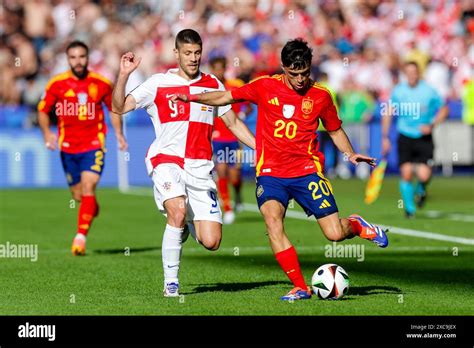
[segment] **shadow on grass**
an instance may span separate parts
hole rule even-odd
[[[118,248],[116,249],[103,249],[91,250],[96,254],[123,254],[129,249],[122,248]],[[161,250],[161,246],[157,246],[155,247],[147,247],[137,248],[131,247],[129,250],[130,254],[138,252],[145,252],[150,251]]]
[[[234,292],[250,290],[264,287],[282,284],[288,285],[288,281],[264,281],[258,282],[226,283],[204,284],[200,284],[194,288],[192,292],[182,293],[185,295],[195,294],[200,293],[221,291],[226,292]]]
[[[365,296],[381,294],[401,294],[402,290],[396,287],[386,286],[363,286],[361,287],[350,287],[349,292],[350,295],[359,296]]]

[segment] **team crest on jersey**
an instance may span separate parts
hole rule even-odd
[[[88,94],[86,93],[79,93],[77,94],[79,105],[86,105],[88,98]]]
[[[303,114],[307,115],[311,113],[313,110],[313,106],[314,102],[312,99],[308,98],[304,98],[302,102],[302,106],[301,109],[303,113]]]
[[[92,83],[91,83],[88,88],[88,93],[92,100],[96,100],[97,99],[98,91],[98,86],[96,84]]]
[[[257,188],[257,192],[256,192],[258,199],[264,192],[264,190],[262,185],[260,185]]]
[[[162,186],[165,191],[169,191],[171,188],[171,182],[165,182]]]
[[[293,105],[289,105],[285,104],[284,106],[283,104],[283,116],[288,119],[292,117],[294,113],[295,109],[295,106]]]

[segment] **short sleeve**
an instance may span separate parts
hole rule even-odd
[[[48,84],[44,93],[39,103],[37,108],[38,112],[43,112],[49,114],[55,107],[55,105],[57,101],[57,97],[56,84],[54,83],[48,83]]]
[[[231,105],[226,105],[218,107],[217,114],[218,117],[220,117],[224,115],[226,113],[232,108]],[[216,78],[216,79],[218,82],[218,90],[221,91],[226,91],[226,90],[223,84]]]
[[[326,107],[322,109],[320,116],[322,122],[324,127],[328,131],[334,131],[340,129],[343,122],[339,119],[336,107],[332,98],[329,92],[328,92],[325,99]]]
[[[136,106],[135,109],[142,108],[147,108],[152,105],[153,105],[156,93],[157,87],[155,78],[152,76],[145,81],[130,92],[129,95],[133,96],[136,102]]]
[[[232,91],[231,90],[233,100],[242,100],[249,101],[253,103],[258,104],[259,94],[258,96],[258,91],[261,84],[262,79],[257,79],[255,80],[250,82]]]

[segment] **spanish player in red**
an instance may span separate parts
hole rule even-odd
[[[224,225],[234,223],[235,217],[234,209],[237,212],[242,209],[241,186],[242,186],[240,165],[238,162],[241,149],[239,142],[235,135],[228,129],[223,120],[216,118],[214,122],[214,127],[212,137],[215,160],[215,167],[218,179],[217,182],[218,193],[222,201],[224,213],[223,220]],[[244,85],[243,81],[239,79],[225,79],[226,63],[226,58],[221,56],[213,57],[209,62],[210,72],[215,76],[223,83],[226,90],[232,90]],[[235,114],[240,116],[242,112],[243,103],[232,104],[232,108]],[[229,182],[234,189],[235,197],[235,205],[233,209],[231,203],[231,198],[228,187]]]
[[[80,201],[77,232],[72,245],[72,255],[85,255],[86,245],[86,239],[93,220],[99,214],[99,206],[96,199],[96,187],[103,171],[105,156],[105,138],[107,130],[105,121],[103,104],[111,111],[112,85],[108,80],[100,75],[88,70],[88,47],[83,42],[74,41],[65,48],[70,70],[52,78],[47,85],[46,90],[38,106],[38,118],[46,146],[49,150],[54,150],[59,147],[62,164],[72,196],[76,201]],[[126,150],[127,144],[123,134],[121,120],[118,115],[111,115],[111,120],[119,145],[120,150]],[[58,118],[58,137],[50,130],[50,115],[54,111]]]
[[[295,287],[280,299],[285,300],[311,299],[311,291],[303,277],[296,252],[284,231],[284,219],[289,200],[293,198],[302,206],[308,216],[314,215],[324,235],[331,241],[340,241],[358,236],[371,241],[383,248],[389,244],[386,234],[379,226],[368,223],[361,217],[355,214],[345,218],[340,218],[330,182],[323,175],[323,156],[317,149],[316,131],[321,120],[338,149],[346,155],[347,159],[357,166],[362,161],[374,166],[375,159],[354,152],[353,148],[343,129],[330,93],[327,89],[314,82],[310,77],[312,50],[303,39],[295,39],[286,43],[281,52],[283,74],[259,78],[233,91],[215,92],[193,95],[179,94],[171,98],[175,100],[190,101],[216,106],[247,100],[258,105],[258,113],[256,138],[258,163],[256,170],[257,179],[256,194],[258,204],[265,221],[270,243],[276,259]]]

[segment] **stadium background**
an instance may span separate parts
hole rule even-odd
[[[91,47],[89,68],[114,81],[121,53],[130,50],[144,58],[138,70],[132,77],[128,89],[136,86],[149,76],[175,66],[172,50],[176,33],[183,28],[194,28],[202,35],[204,46],[202,71],[208,71],[207,61],[212,57],[223,54],[228,60],[227,78],[240,78],[246,82],[257,76],[279,72],[279,55],[281,48],[289,38],[304,37],[314,49],[312,76],[331,88],[337,97],[341,117],[356,147],[375,157],[380,157],[380,127],[381,103],[387,103],[391,89],[401,78],[400,66],[407,59],[419,62],[426,80],[447,100],[450,111],[448,121],[435,131],[437,172],[445,175],[472,172],[474,140],[473,81],[474,50],[473,39],[474,32],[473,5],[468,1],[300,1],[277,0],[209,1],[55,0],[4,0],[0,14],[1,31],[0,62],[1,89],[0,94],[0,187],[35,187],[66,186],[57,152],[49,152],[44,146],[37,124],[36,106],[49,78],[68,69],[64,48],[73,39],[83,40]],[[127,137],[130,145],[123,182],[131,185],[150,186],[143,160],[146,150],[154,137],[152,125],[143,109],[126,116]],[[335,153],[334,147],[326,143],[324,131],[321,136],[328,175],[346,178],[353,174],[365,179],[368,173],[353,173]],[[118,186],[119,161],[113,132],[109,132],[107,157],[102,186]],[[389,172],[397,172],[396,150],[389,155]],[[255,129],[256,108],[246,116],[245,121],[251,129]],[[252,177],[253,168],[248,162],[243,168],[245,176]]]

